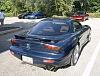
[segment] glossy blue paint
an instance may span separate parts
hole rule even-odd
[[[19,19],[33,19],[44,18],[47,16],[41,12],[26,12],[28,13],[23,13],[18,16]]]
[[[83,26],[78,22],[76,20],[68,19],[56,19],[53,18],[49,19],[45,19],[39,22],[39,23],[46,22],[55,22],[59,24],[59,23],[63,23],[67,24],[64,26],[69,26],[68,31],[64,31],[67,32],[60,35],[53,35],[51,34],[48,36],[40,34],[41,35],[37,34],[33,34],[30,32],[36,27],[40,27],[40,25],[38,26],[38,24],[29,32],[23,34],[17,35],[15,35],[16,43],[17,44],[12,44],[10,48],[10,50],[14,52],[16,54],[20,56],[25,56],[33,58],[34,63],[33,64],[49,65],[56,66],[58,67],[63,66],[70,63],[71,55],[72,57],[73,51],[74,49],[77,44],[81,47],[80,48],[86,43],[87,39],[87,38],[90,33],[91,28],[88,26]],[[44,45],[47,44],[53,45],[59,47],[61,48],[58,50],[50,50],[45,48]],[[45,63],[42,61],[46,59],[51,60],[55,60],[55,62],[53,63]],[[78,23],[79,25],[75,28],[74,22]],[[59,26],[58,24],[56,27],[53,28],[55,28]],[[53,26],[55,26],[54,24]],[[78,29],[76,28],[78,27]],[[21,57],[20,58],[21,60]]]

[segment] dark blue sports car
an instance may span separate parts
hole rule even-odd
[[[90,41],[91,28],[87,25],[81,25],[78,21],[71,19],[54,19],[50,18],[52,19],[45,19],[41,21],[33,27],[30,31],[22,33],[23,34],[15,35],[15,36],[11,41],[12,44],[10,48],[11,53],[17,57],[21,60],[25,62],[30,63],[34,65],[38,66],[51,71],[55,71],[60,67],[65,66],[69,64],[71,65],[75,65],[76,64],[78,60],[83,47],[86,43]]]
[[[36,19],[45,18],[46,16],[44,13],[40,12],[28,12],[26,13],[21,14],[17,17],[20,19]]]

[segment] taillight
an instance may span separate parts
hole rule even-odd
[[[74,17],[69,17],[72,19]]]
[[[53,45],[48,44],[44,44],[44,45],[46,49],[55,51],[60,50],[60,47]]]
[[[54,60],[43,60],[44,63],[54,63],[56,61]]]
[[[16,39],[11,39],[11,43],[14,44],[16,44]]]

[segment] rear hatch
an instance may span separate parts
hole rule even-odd
[[[15,34],[16,43],[13,45],[16,46],[26,51],[28,50],[33,51],[39,52],[37,51],[41,52],[57,52],[55,51],[50,47],[48,47],[48,45],[53,47],[55,45],[56,47],[56,43],[60,41],[58,38],[57,40],[54,38],[50,38],[44,37],[46,38],[42,37],[24,37],[16,35]],[[59,47],[58,45],[57,47]],[[55,48],[55,50],[56,50],[56,49]],[[59,48],[59,50],[60,50],[60,49]],[[52,51],[52,50],[53,50],[54,51]]]

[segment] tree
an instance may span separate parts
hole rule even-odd
[[[7,13],[11,13],[15,16],[16,16],[20,13],[31,11],[41,11],[45,13],[46,14],[48,15],[46,16],[59,15],[65,15],[71,11],[73,10],[76,11],[81,10],[91,12],[100,12],[100,0],[0,0],[0,9],[6,10],[4,11]]]
[[[84,11],[88,11],[89,4],[89,0],[79,0],[79,1],[81,4],[82,10]]]
[[[89,11],[92,12],[100,12],[100,0],[90,0],[90,6]]]
[[[74,1],[73,3],[74,7],[73,8],[73,12],[80,11],[82,10],[81,5],[82,4],[78,1]]]

